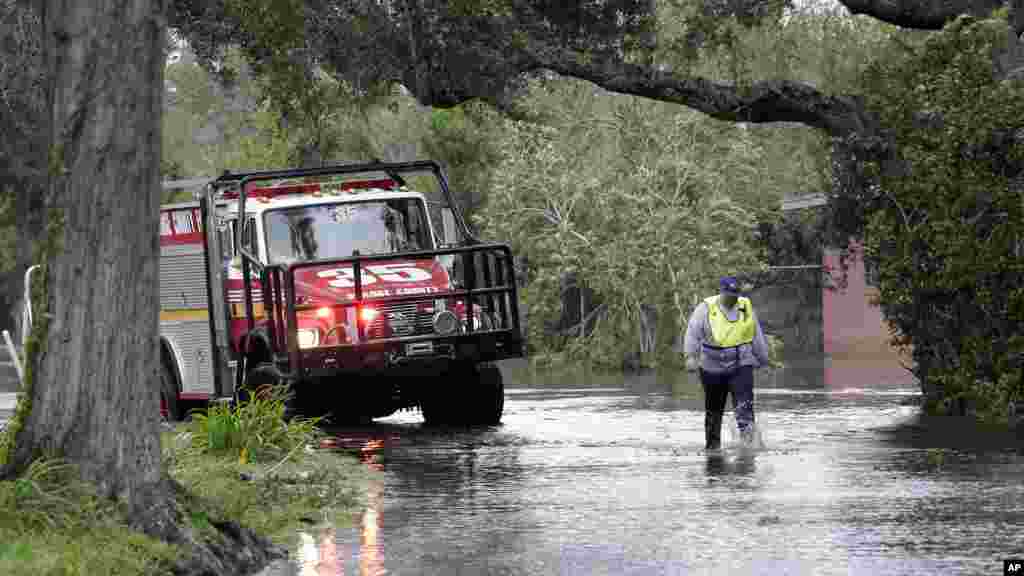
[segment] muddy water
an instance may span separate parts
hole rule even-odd
[[[335,430],[343,446],[363,448],[368,465],[382,469],[381,481],[371,487],[366,510],[356,527],[305,534],[292,562],[271,567],[263,575],[467,574],[983,574],[1002,573],[1002,558],[1024,556],[1024,437],[1011,433],[986,433],[964,422],[918,418],[913,387],[874,386],[834,375],[825,389],[821,369],[760,378],[755,396],[762,448],[750,452],[735,445],[734,422],[726,418],[724,437],[733,439],[721,459],[703,452],[703,400],[696,377],[684,373],[640,376],[534,373],[506,366],[507,398],[503,426],[476,430],[436,430],[422,427],[418,414],[394,416],[367,427]]]

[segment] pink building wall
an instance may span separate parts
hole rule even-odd
[[[860,248],[854,246],[845,290],[824,290],[822,302],[823,332],[825,359],[825,386],[831,389],[876,387],[911,388],[916,387],[916,380],[902,365],[911,366],[909,354],[902,355],[887,342],[891,336],[879,307],[871,303],[872,297],[877,295],[877,290],[867,284]],[[838,274],[839,260],[838,250],[826,249],[823,264]]]

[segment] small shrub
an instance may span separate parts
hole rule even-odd
[[[264,387],[249,399],[233,405],[221,404],[210,406],[206,411],[193,414],[190,430],[193,448],[203,452],[234,454],[243,460],[264,461],[285,456],[300,446],[313,442],[321,435],[317,427],[321,418],[295,418],[288,421],[285,417],[286,404],[291,394],[286,385]]]

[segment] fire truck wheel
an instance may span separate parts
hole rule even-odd
[[[504,401],[504,390],[502,373],[496,365],[489,363],[482,363],[475,368],[476,375],[475,384],[470,395],[472,401],[466,406],[468,423],[487,426],[500,424],[503,413]]]
[[[180,420],[181,416],[178,399],[178,392],[174,377],[170,369],[165,363],[161,362],[160,375],[160,403],[161,417],[171,422],[175,422]]]
[[[422,400],[420,405],[425,424],[428,426],[435,426],[444,425],[450,423],[452,414],[449,404],[444,396],[436,396],[431,398]]]
[[[439,381],[434,383],[428,396],[420,399],[420,407],[426,426],[441,426],[459,423],[457,417],[460,413],[462,392],[466,375],[464,369],[453,368],[439,377]]]
[[[333,410],[328,413],[330,424],[338,426],[363,426],[373,424],[373,417],[369,415],[337,410]]]
[[[453,370],[445,376],[446,382],[442,382],[437,392],[422,401],[421,406],[425,423],[432,426],[453,424],[474,426],[479,425],[487,426],[500,424],[504,405],[504,390],[502,374],[496,365],[489,363],[483,363],[476,366],[466,366]]]
[[[269,387],[276,386],[283,382],[283,376],[277,367],[270,363],[263,363],[253,366],[247,373],[241,388],[237,392],[238,402],[244,402],[255,396],[265,393]]]

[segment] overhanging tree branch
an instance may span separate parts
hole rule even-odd
[[[825,94],[807,83],[786,80],[772,80],[756,82],[748,86],[738,86],[716,82],[703,78],[664,72],[626,63],[607,60],[599,63],[581,62],[575,57],[560,56],[538,65],[563,75],[589,81],[609,91],[684,105],[720,120],[755,123],[780,122],[800,123],[840,136],[868,131],[875,124],[861,104],[853,96]]]
[[[317,19],[310,24],[322,61],[357,87],[384,81],[398,81],[407,87],[422,105],[447,108],[478,98],[508,109],[508,90],[530,71],[547,70],[593,83],[609,91],[684,105],[724,121],[757,123],[790,122],[803,124],[839,137],[874,133],[877,124],[854,94],[830,94],[799,80],[771,79],[740,87],[628,61],[621,56],[625,37],[651,31],[631,22],[654,16],[654,4],[625,3],[632,18],[624,24],[608,15],[597,14],[581,25],[580,14],[589,14],[579,2],[549,4],[520,0],[499,0],[488,8],[455,10],[439,0],[411,0],[389,3],[386,11],[374,0],[304,0]],[[937,29],[961,13],[984,17],[1003,4],[998,0],[839,0],[854,14],[862,14],[906,28]],[[210,44],[225,40],[255,43],[248,51],[273,50],[273,38],[250,38],[236,25],[205,21],[196,14],[231,14],[196,0],[171,0],[186,37]],[[1022,0],[1012,0],[1015,21],[1019,24]],[[209,4],[223,7],[225,0],[210,0]]]
[[[885,22],[905,28],[916,29],[937,30],[960,15],[967,14],[978,17],[985,17],[1004,4],[1001,0],[934,0],[930,1],[914,0],[838,0],[853,14],[864,14]],[[1019,0],[1011,0],[1014,30],[1018,34],[1022,33],[1021,12],[1023,2]]]

